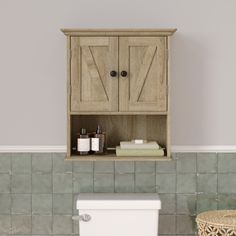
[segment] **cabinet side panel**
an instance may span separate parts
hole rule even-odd
[[[167,128],[166,132],[167,134],[166,139],[167,137],[167,157],[170,157],[171,155],[171,120],[170,99],[170,88],[171,90],[170,81],[170,54],[169,56],[170,48],[170,37],[167,37],[166,51],[167,55],[167,89],[167,112],[168,110],[167,117],[167,124],[166,128]]]
[[[71,99],[71,37],[69,36],[67,36],[67,156],[71,156],[71,121],[70,117]]]

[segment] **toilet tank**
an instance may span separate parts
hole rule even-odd
[[[151,194],[147,193],[80,193],[78,197],[76,204],[79,214],[80,221],[79,225],[80,229],[80,236],[122,236],[158,236],[158,225],[159,211],[161,208],[161,202],[158,194],[152,193]]]

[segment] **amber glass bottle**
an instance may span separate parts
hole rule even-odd
[[[80,132],[77,136],[77,150],[79,155],[88,155],[90,150],[90,139],[85,128],[81,128]]]

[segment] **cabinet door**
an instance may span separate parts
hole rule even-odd
[[[71,111],[118,111],[118,76],[114,77],[109,76],[112,70],[117,71],[118,69],[118,37],[71,37],[71,103]]]
[[[127,76],[125,77],[120,76],[119,83],[119,106],[120,111],[167,111],[167,37],[121,37],[119,43],[119,71],[127,71]]]

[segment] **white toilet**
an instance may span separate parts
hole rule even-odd
[[[79,217],[80,221],[79,225],[80,229],[80,236],[158,236],[158,225],[159,211],[161,208],[161,203],[158,194],[152,193],[82,193],[78,195],[76,206],[79,212]]]

